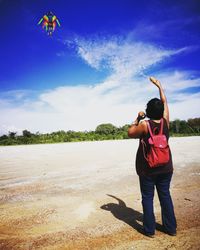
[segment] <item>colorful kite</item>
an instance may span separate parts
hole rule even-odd
[[[56,26],[56,22],[60,28],[60,23],[56,16],[51,12],[49,11],[47,14],[42,17],[38,23],[39,26],[42,22],[42,28],[46,28],[45,29],[48,35],[52,35],[52,34],[55,30]]]

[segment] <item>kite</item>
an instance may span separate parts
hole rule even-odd
[[[56,25],[57,23],[60,28],[60,23],[56,16],[55,16],[50,10],[47,14],[42,17],[38,23],[39,26],[42,22],[42,27],[44,30],[44,27],[48,35],[53,35],[51,34],[55,31]]]

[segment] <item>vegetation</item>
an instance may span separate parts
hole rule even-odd
[[[75,132],[77,131],[60,131],[51,133],[43,134],[38,133],[34,134],[27,130],[22,131],[22,135],[19,135],[15,132],[11,132],[10,131],[8,135],[4,135],[0,137],[0,145],[11,145],[30,144],[53,143],[67,142],[90,141],[107,140],[128,139],[127,132],[129,125],[125,125],[122,127],[117,127],[109,123],[107,124],[102,124],[98,126],[95,131]],[[170,132],[171,136],[183,136],[200,135],[200,118],[196,118],[194,119],[190,119],[186,121],[184,120],[177,120],[170,122]]]

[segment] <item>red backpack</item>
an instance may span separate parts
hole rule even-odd
[[[147,124],[150,135],[150,138],[148,139],[148,143],[150,147],[150,149],[147,153],[147,146],[143,139],[141,140],[143,147],[143,151],[144,157],[147,161],[149,165],[150,168],[154,168],[157,167],[162,166],[169,162],[170,155],[169,154],[169,147],[168,142],[166,137],[163,133],[163,117],[161,120],[160,129],[159,133],[157,135],[153,134],[148,120],[147,123]]]

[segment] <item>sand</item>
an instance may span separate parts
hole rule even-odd
[[[132,140],[70,143],[18,146],[0,147],[0,249],[73,249],[77,250],[94,249],[120,250],[135,249],[200,249],[200,201],[199,197],[200,183],[200,137],[187,137],[183,138],[171,138],[170,142],[174,164],[174,174],[171,186],[171,193],[173,198],[178,225],[177,237],[171,237],[162,232],[159,201],[156,194],[154,203],[157,223],[156,237],[151,239],[142,234],[142,209],[138,178],[135,172],[134,164],[136,151],[138,146],[138,140]]]

